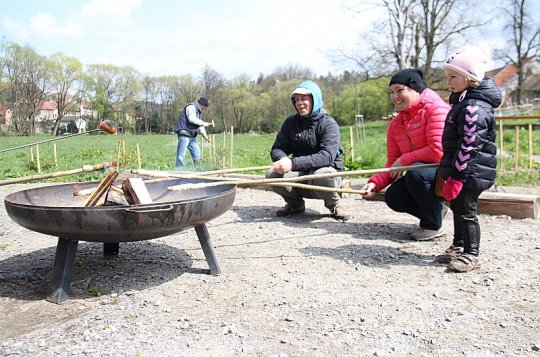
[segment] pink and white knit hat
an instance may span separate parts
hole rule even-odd
[[[470,78],[478,82],[481,82],[485,74],[485,68],[487,61],[487,55],[480,47],[467,45],[454,52],[446,61],[443,66],[443,68],[451,70]]]

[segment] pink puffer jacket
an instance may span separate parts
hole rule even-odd
[[[442,156],[442,149],[441,138],[444,127],[446,116],[450,108],[448,104],[436,93],[427,87],[420,95],[409,107],[407,111],[401,112],[390,122],[387,132],[387,161],[384,167],[389,167],[400,157],[402,166],[408,166],[414,163],[439,163]],[[383,189],[392,182],[389,173],[380,173],[371,177],[368,181],[376,184],[375,192]]]

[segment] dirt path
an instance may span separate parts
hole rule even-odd
[[[383,202],[365,202],[356,196],[345,199],[344,204],[355,215],[348,223],[330,219],[320,201],[307,201],[307,214],[292,218],[275,218],[272,213],[283,203],[278,196],[266,191],[239,189],[233,208],[207,225],[224,274],[211,277],[194,229],[151,241],[122,244],[118,257],[105,259],[100,244],[82,242],[79,247],[70,301],[57,305],[44,301],[56,243],[55,238],[31,232],[15,224],[0,205],[0,355],[75,356],[79,355],[274,356],[540,356],[540,220],[515,220],[505,216],[480,216],[482,231],[481,256],[484,265],[480,270],[466,274],[449,273],[445,266],[433,262],[433,258],[450,244],[450,235],[432,242],[412,242],[406,236],[417,226],[414,218],[390,211]],[[1,189],[0,199],[10,192],[27,186],[8,186]],[[452,232],[452,214],[444,220],[444,230]],[[93,297],[92,293],[103,292],[103,296]]]

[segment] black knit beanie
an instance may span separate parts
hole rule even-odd
[[[392,77],[390,81],[389,86],[393,84],[400,84],[405,85],[420,93],[426,88],[423,81],[423,72],[419,69],[405,69],[398,72]]]
[[[202,105],[206,107],[210,106],[209,105],[208,99],[205,97],[201,97],[196,101],[201,105]]]

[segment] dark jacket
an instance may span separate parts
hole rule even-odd
[[[343,165],[340,155],[341,151],[340,146],[340,133],[338,125],[336,121],[324,111],[323,106],[322,92],[317,84],[312,81],[308,80],[301,83],[297,88],[308,90],[311,94],[313,101],[313,106],[312,111],[308,117],[302,117],[298,114],[288,117],[282,125],[271,150],[271,158],[273,162],[277,161],[284,157],[292,155],[292,170],[296,171],[311,172],[323,167],[333,167],[339,171],[343,171]],[[291,97],[292,104],[295,105],[295,99]]]
[[[484,190],[492,186],[495,180],[497,163],[496,132],[496,123],[493,109],[501,104],[501,93],[492,78],[485,78],[477,88],[469,88],[465,91],[460,93],[452,93],[449,101],[452,107],[447,117],[442,137],[443,152],[439,172],[444,179],[451,177],[465,183],[464,187],[473,187],[477,189]]]
[[[314,117],[300,117],[298,114],[288,117],[283,124],[271,149],[271,157],[273,162],[292,154],[293,171],[301,171],[310,172],[323,167],[333,167],[339,171],[343,171],[343,164],[340,155],[340,134],[338,125],[336,121],[326,113],[320,113]]]
[[[188,120],[187,113],[187,107],[191,105],[194,106],[196,114],[197,119],[202,120],[202,112],[196,101],[185,106],[180,114],[174,130],[174,132],[181,135],[193,137],[197,136],[199,125],[192,123]]]

